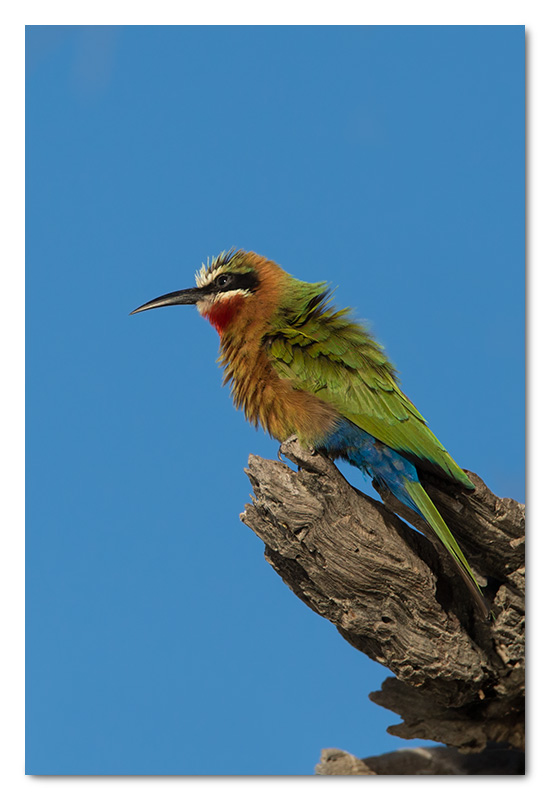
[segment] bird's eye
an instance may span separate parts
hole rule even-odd
[[[228,274],[222,274],[215,279],[215,283],[218,288],[224,288],[231,283],[232,276]]]

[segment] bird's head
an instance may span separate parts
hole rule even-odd
[[[221,336],[236,325],[244,326],[258,321],[258,317],[267,318],[275,306],[285,279],[291,277],[274,263],[255,253],[241,250],[231,250],[220,255],[203,265],[195,274],[196,287],[163,295],[135,309],[132,314],[159,307],[174,305],[196,305],[199,313],[210,321]]]

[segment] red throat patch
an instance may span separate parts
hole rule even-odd
[[[245,299],[242,294],[238,294],[228,299],[220,300],[212,305],[205,313],[205,316],[216,329],[221,337],[231,322],[242,306]]]

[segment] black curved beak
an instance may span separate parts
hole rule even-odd
[[[166,294],[154,299],[130,312],[131,315],[140,312],[165,306],[195,304],[201,300],[205,295],[204,289],[198,288],[191,288]]]

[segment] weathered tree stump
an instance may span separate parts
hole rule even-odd
[[[463,756],[485,750],[490,742],[491,757],[485,760],[498,775],[511,763],[509,774],[517,773],[517,750],[524,748],[524,506],[514,500],[495,497],[476,474],[467,472],[477,489],[473,494],[450,494],[447,485],[435,481],[424,485],[464,551],[492,603],[494,622],[482,619],[451,558],[422,520],[399,502],[382,492],[385,506],[350,485],[329,458],[302,449],[294,438],[281,445],[281,452],[299,467],[297,472],[285,464],[251,455],[247,472],[256,496],[240,517],[266,543],[265,558],[297,596],[318,613],[331,621],[350,644],[395,673],[369,698],[400,715],[404,721],[387,729],[400,737],[430,739],[450,746],[431,759],[433,769],[466,770],[468,762]],[[397,775],[407,762],[396,753],[383,756]],[[373,774],[373,758],[360,760],[367,772],[352,768],[353,758],[346,753],[352,774]],[[331,760],[341,771],[344,761],[335,757],[325,759],[317,771],[328,775]],[[428,766],[425,758],[416,761],[420,771]],[[401,517],[413,523],[425,536],[412,529]]]

